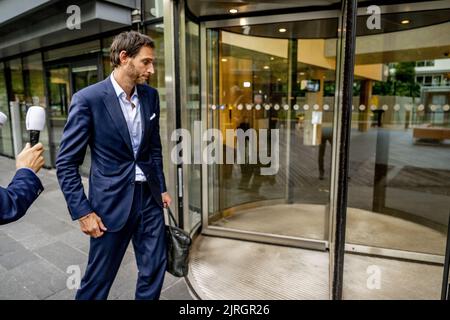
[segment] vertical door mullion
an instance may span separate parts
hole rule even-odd
[[[179,47],[177,42],[178,36],[177,19],[177,1],[171,0],[164,0],[164,37],[165,71],[166,98],[167,106],[167,134],[168,148],[171,149],[175,145],[171,140],[171,134],[178,126],[180,118],[179,113],[180,104],[179,87],[180,81],[178,80],[179,70]],[[182,185],[178,178],[178,166],[170,162],[169,168],[168,191],[172,195],[176,209],[175,216],[178,217],[180,226],[183,227],[183,216]]]
[[[342,5],[341,20],[338,37],[339,39],[337,49],[337,66],[336,70],[337,80],[335,106],[333,149],[332,178],[330,206],[331,223],[330,242],[330,298],[336,300],[342,299],[343,277],[345,242],[346,214],[347,206],[349,149],[353,88],[356,29],[357,0],[343,0]]]
[[[201,77],[200,84],[201,100],[200,104],[201,112],[201,133],[205,132],[207,128],[208,114],[207,108],[208,98],[208,89],[207,85],[208,81],[207,64],[207,60],[209,57],[207,54],[207,35],[206,28],[204,23],[200,23],[200,61],[200,67]],[[202,229],[207,228],[208,224],[208,168],[204,161],[201,161],[201,190],[202,208],[201,212],[202,216]],[[201,137],[200,150],[204,150],[204,145],[205,143]]]

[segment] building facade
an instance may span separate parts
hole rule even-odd
[[[72,94],[82,88],[108,77],[112,70],[109,61],[109,47],[115,34],[125,30],[137,30],[151,36],[156,41],[157,71],[148,83],[159,90],[161,101],[161,125],[167,183],[172,194],[180,224],[200,242],[212,236],[312,250],[323,253],[328,277],[311,289],[336,299],[353,297],[351,262],[354,256],[411,261],[419,266],[431,264],[430,278],[418,273],[413,291],[406,283],[395,295],[387,291],[371,297],[404,297],[439,298],[448,281],[444,266],[450,207],[450,1],[227,1],[120,0],[98,1],[34,0],[24,4],[7,0],[0,2],[0,110],[9,116],[9,121],[0,132],[0,155],[14,157],[28,139],[25,123],[26,110],[33,105],[41,105],[47,111],[47,127],[40,137],[46,148],[46,166],[53,169]],[[81,172],[89,175],[90,159],[88,150]],[[238,129],[247,132],[247,137],[239,142]],[[407,295],[422,290],[422,296]],[[203,161],[208,154],[214,161]]]

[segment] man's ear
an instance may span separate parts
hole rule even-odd
[[[128,60],[128,56],[126,51],[124,50],[123,50],[119,53],[119,57],[120,59],[121,65],[124,64],[126,64]]]

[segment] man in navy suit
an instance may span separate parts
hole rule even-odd
[[[73,220],[78,220],[83,232],[91,236],[88,265],[75,299],[106,299],[128,245],[132,240],[138,268],[138,276],[135,299],[159,299],[166,268],[166,249],[163,207],[170,205],[171,199],[167,192],[163,173],[161,143],[159,129],[160,106],[158,92],[145,83],[154,72],[154,43],[151,37],[130,30],[115,37],[110,49],[111,63],[115,69],[107,79],[77,92],[72,98],[68,119],[63,133],[59,154],[56,162],[58,179],[66,200]],[[89,179],[89,199],[85,195],[78,169],[83,161],[88,144],[91,151],[91,167]]]
[[[28,143],[19,155],[17,155],[16,164],[17,171],[13,179],[7,188],[0,187],[0,225],[9,223],[17,220],[24,216],[27,210],[40,194],[44,190],[40,180],[36,174],[42,167],[44,164],[44,159],[42,155],[44,149],[42,144],[40,142],[31,148]]]

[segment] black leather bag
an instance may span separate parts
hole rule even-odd
[[[171,274],[177,277],[183,277],[188,274],[189,252],[192,242],[192,240],[187,232],[179,228],[173,215],[169,207],[168,210],[168,221],[169,223],[166,227],[167,251],[167,271]]]

